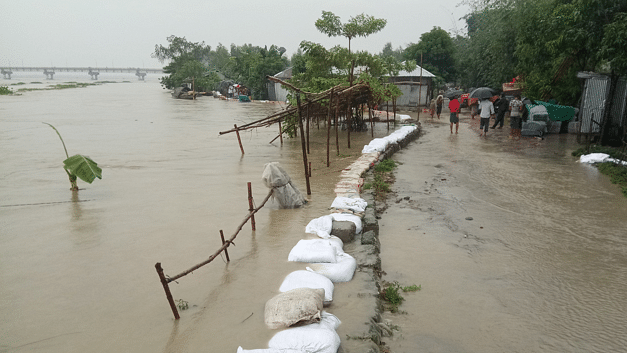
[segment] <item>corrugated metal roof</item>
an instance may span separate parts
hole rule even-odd
[[[421,73],[421,67],[418,65],[416,65],[416,69],[414,71],[408,72],[404,70],[400,71],[396,77],[420,77]],[[422,77],[435,77],[437,76],[423,68],[422,69]]]

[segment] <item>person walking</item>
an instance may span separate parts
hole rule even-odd
[[[433,121],[436,108],[436,100],[434,99],[432,99],[430,103],[430,106],[429,113],[430,111],[431,121],[432,119]]]
[[[480,131],[484,129],[484,132],[480,133],[480,137],[485,135],[487,138],[487,133],[489,129],[490,119],[495,114],[494,105],[489,99],[486,98],[481,100],[479,104],[480,116]]]
[[[497,125],[499,125],[500,123],[499,129],[503,128],[505,115],[509,108],[509,103],[505,97],[505,93],[501,93],[500,97],[495,103],[496,114],[497,114],[495,121],[491,129],[495,129]]]
[[[521,135],[522,120],[522,116],[523,104],[520,95],[516,95],[513,100],[509,103],[510,119],[510,134],[509,138],[519,139]]]
[[[443,101],[444,103],[444,98],[443,96],[444,92],[443,91],[439,91],[439,94],[436,99],[436,114],[439,120],[442,111]]]
[[[450,111],[450,127],[451,135],[453,132],[453,124],[455,124],[455,131],[456,135],[458,133],[459,123],[459,114],[461,107],[460,108],[460,103],[456,95],[450,99],[448,106]]]

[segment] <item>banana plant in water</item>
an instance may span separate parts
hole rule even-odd
[[[68,175],[71,185],[71,190],[78,191],[77,178],[79,178],[87,183],[91,184],[96,177],[102,180],[102,169],[93,160],[86,156],[78,154],[71,157],[69,157],[65,144],[59,132],[53,125],[43,122],[50,126],[57,134],[61,140],[66,154],[67,159],[63,161],[64,169]]]

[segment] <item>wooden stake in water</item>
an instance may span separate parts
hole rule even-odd
[[[307,153],[304,132],[301,109],[300,94],[297,94],[297,105],[299,128],[301,135],[301,139],[302,151],[303,155],[304,169],[306,181],[307,195],[311,195],[311,189],[310,185],[308,168]]]
[[[253,205],[253,201],[252,190],[251,182],[249,182],[247,183],[248,189],[248,193],[249,211],[252,213],[254,209]],[[256,229],[256,227],[254,215],[252,215],[251,218],[251,226],[253,231],[257,230]]]
[[[223,232],[223,230],[220,230],[220,234],[223,246],[226,243]],[[227,248],[224,249],[224,250],[227,262],[230,262],[230,258],[229,257]]]
[[[167,279],[165,277],[163,270],[161,266],[161,263],[156,263],[155,267],[166,294],[166,297],[176,320],[178,320],[180,317],[172,296],[169,287]]]
[[[239,130],[236,124],[234,124],[235,131],[238,139],[239,145],[243,156],[244,153],[245,154],[241,140],[239,132]]]

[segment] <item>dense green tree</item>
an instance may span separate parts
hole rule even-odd
[[[254,99],[267,99],[267,75],[273,75],[284,70],[288,64],[288,59],[283,56],[285,50],[274,45],[269,48],[265,47],[263,48],[249,44],[241,46],[231,45],[231,54],[229,62],[225,68],[225,75],[235,81],[242,84],[250,89]]]
[[[168,61],[168,63],[164,68],[164,72],[169,75],[160,78],[161,83],[165,88],[172,89],[179,86],[184,83],[194,83],[194,88],[198,91],[206,91],[213,90],[219,79],[215,72],[210,71],[206,65],[209,59],[211,52],[210,46],[205,45],[204,42],[198,43],[193,43],[189,42],[183,37],[169,36],[166,41],[170,42],[168,46],[156,45],[152,56],[158,59],[162,62]]]
[[[446,80],[454,80],[456,71],[454,57],[455,48],[454,43],[448,32],[439,27],[434,27],[431,31],[422,34],[419,42],[410,44],[404,51],[404,57],[415,61],[420,64],[422,55],[422,66],[426,69],[437,75],[441,75]]]
[[[348,38],[348,51],[351,52],[351,40],[356,37],[366,37],[382,30],[388,22],[384,19],[377,19],[369,15],[361,14],[351,18],[347,23],[343,24],[340,19],[340,17],[331,12],[326,11],[322,11],[322,17],[315,22],[316,28],[323,33],[327,34],[329,37],[342,36]]]
[[[382,50],[379,54],[380,57],[392,57],[398,61],[403,61],[404,59],[403,52],[404,54],[404,50],[401,46],[395,50],[392,48],[392,44],[393,43],[389,42],[384,45],[384,47]]]

